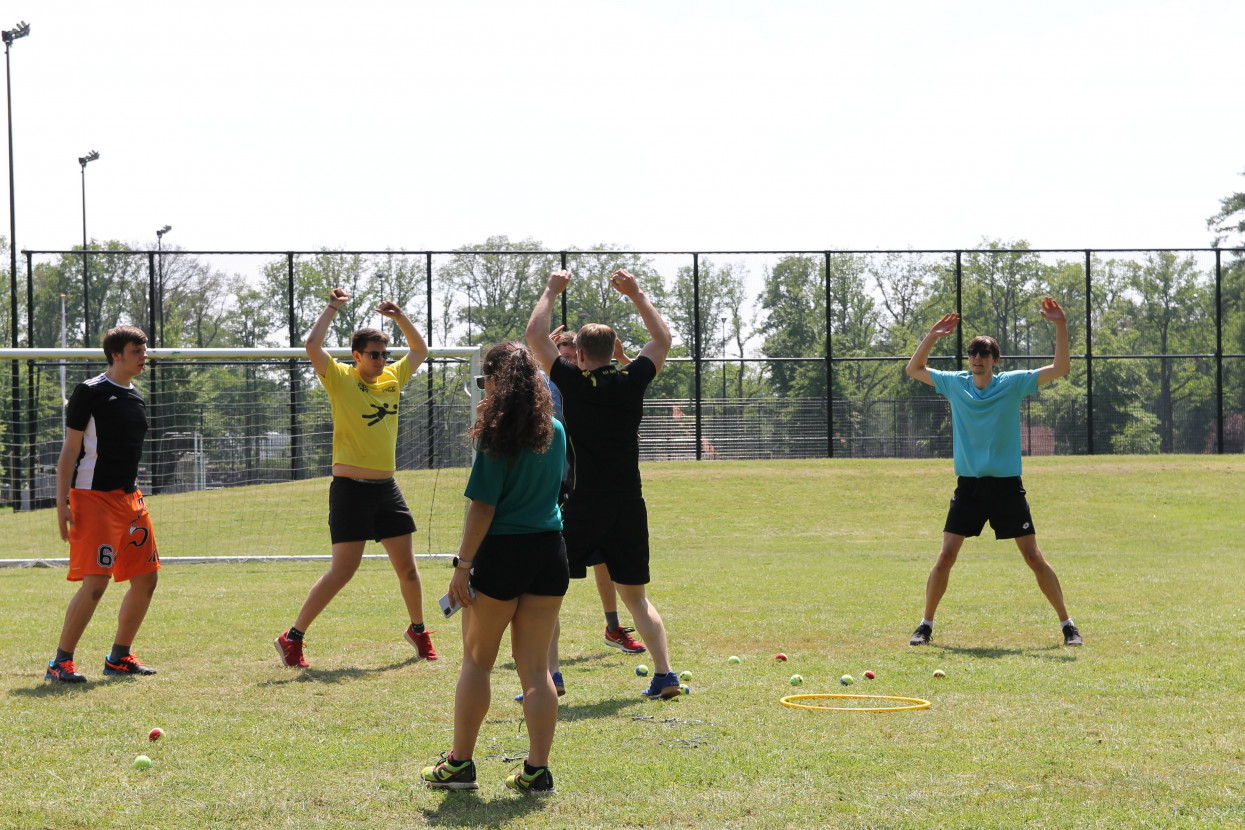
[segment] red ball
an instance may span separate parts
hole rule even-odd
[[[779,661],[787,661],[787,656],[783,653],[779,653],[775,655],[775,659]]]
[[[864,672],[864,676],[868,679],[874,679],[876,675],[872,670]]]
[[[153,742],[158,740],[163,734],[163,730],[158,727],[151,730],[149,734],[149,740]]]

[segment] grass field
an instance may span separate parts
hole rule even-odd
[[[0,712],[0,827],[513,827],[1176,828],[1245,827],[1245,552],[1245,457],[1027,458],[1025,478],[1043,550],[1056,568],[1086,646],[1062,648],[1054,616],[1012,544],[987,537],[967,542],[940,613],[932,647],[909,648],[953,481],[950,461],[840,461],[665,464],[644,467],[655,553],[652,598],[666,619],[676,669],[693,671],[692,694],[659,704],[638,697],[637,659],[604,647],[599,604],[591,584],[573,583],[562,617],[566,683],[552,763],[558,795],[526,800],[501,786],[526,748],[512,665],[498,664],[491,710],[476,755],[482,788],[476,795],[425,790],[417,773],[450,745],[452,695],[461,653],[455,622],[433,624],[441,661],[418,664],[403,639],[401,604],[389,565],[369,561],[308,634],[309,671],[281,668],[270,641],[292,620],[321,563],[167,566],[136,651],[162,673],[146,680],[106,680],[99,675],[122,591],[111,588],[78,650],[78,663],[92,681],[79,688],[51,687],[41,679],[71,593],[62,569],[0,570],[5,691]],[[806,679],[799,693],[850,692],[926,697],[930,710],[881,714],[797,711],[778,704],[796,671]],[[302,516],[323,549],[324,487],[274,486],[266,493],[286,516]],[[44,556],[56,552],[54,516],[0,514],[0,529],[20,546],[39,533]],[[152,506],[163,555],[197,554],[193,531],[163,528],[157,500]],[[449,578],[448,565],[435,560],[423,566],[429,617]],[[140,752],[152,756],[154,768],[136,773],[130,763]],[[411,473],[403,487],[414,502],[423,480]],[[221,494],[207,493],[199,509],[212,516]],[[156,745],[146,739],[155,725],[167,733]],[[837,681],[846,672],[858,679],[847,691]]]

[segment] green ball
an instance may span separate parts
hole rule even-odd
[[[689,670],[685,670],[679,674],[679,679],[685,681],[690,681],[692,678],[692,674]]]
[[[649,670],[647,666],[643,664],[640,664],[635,667],[635,672],[637,676],[643,677],[649,675]]]
[[[140,755],[134,759],[133,766],[135,770],[144,770],[152,767],[152,761],[148,756]]]
[[[741,659],[737,656],[732,655],[728,659],[728,663],[737,664],[741,663]]]
[[[795,674],[791,676],[789,683],[793,686],[797,686],[802,685],[803,681],[802,675]]]
[[[854,678],[849,674],[844,674],[840,679],[840,683],[843,685],[850,685],[854,683]]]
[[[690,695],[690,687],[686,684],[682,684],[680,687],[681,694],[686,695]]]

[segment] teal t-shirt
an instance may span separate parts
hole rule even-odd
[[[935,389],[950,402],[952,414],[954,467],[956,475],[974,477],[1012,477],[1021,475],[1021,457],[1020,401],[1038,390],[1038,370],[1009,371],[996,374],[985,389],[978,389],[968,371],[954,372],[929,370]]]
[[[477,451],[465,492],[466,497],[495,506],[496,512],[487,534],[496,535],[535,533],[562,529],[561,515],[557,503],[566,457],[565,434],[561,423],[553,419],[554,434],[551,445],[543,452],[526,449],[519,453],[512,467],[508,460]]]

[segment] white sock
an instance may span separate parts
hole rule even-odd
[[[1069,619],[1060,622],[1061,628],[1066,627],[1070,625],[1075,625],[1070,617]]]
[[[928,626],[932,629],[934,622],[931,620],[926,619],[922,619],[921,624]]]

